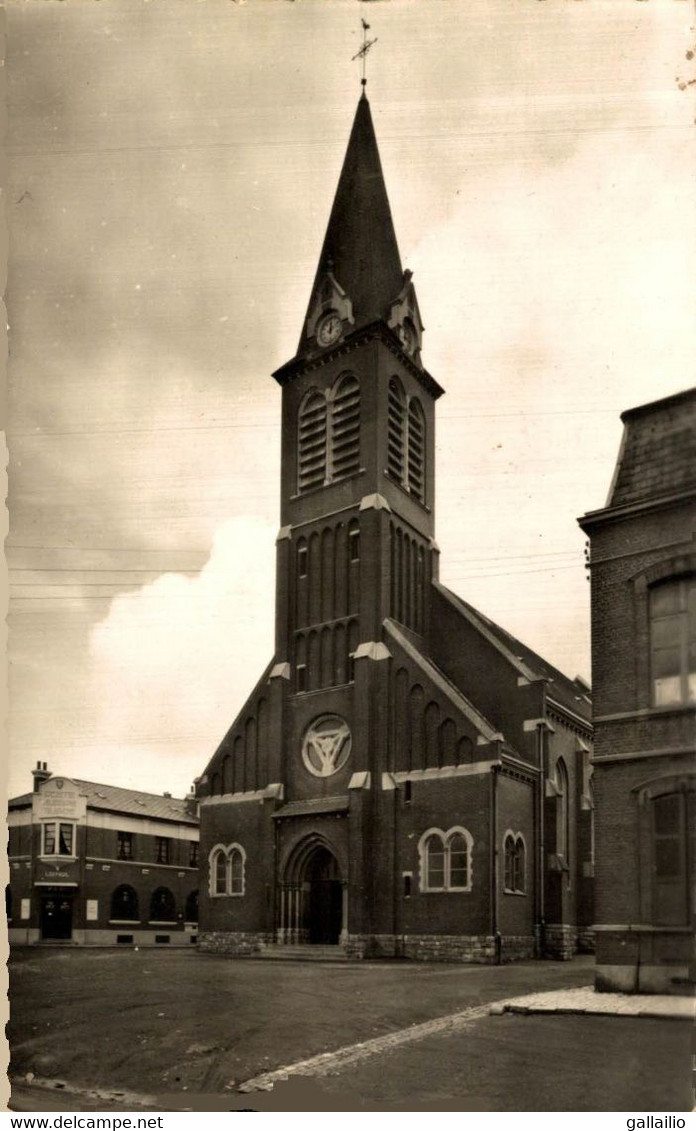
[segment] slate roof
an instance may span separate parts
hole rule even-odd
[[[280,818],[313,814],[319,814],[348,811],[349,805],[349,799],[347,794],[314,799],[293,801],[288,803],[274,813],[273,818]]]
[[[368,100],[364,94],[359,101],[312,289],[308,316],[321,278],[329,268],[336,280],[353,302],[354,330],[387,316],[391,305],[402,290],[404,278]],[[299,350],[305,342],[303,331]]]
[[[501,737],[491,722],[487,719],[481,713],[443,673],[432,660],[413,644],[394,621],[388,618],[384,623],[387,635],[394,639],[409,656],[425,673],[431,681],[455,706],[481,735],[489,742],[495,741]]]
[[[188,824],[196,828],[199,823],[198,818],[187,811],[187,804],[186,800],[119,787],[65,777],[76,784],[81,794],[86,795],[88,808]],[[10,800],[9,807],[13,809],[25,807],[31,804],[33,794],[29,793]],[[64,775],[52,775],[59,778]]]
[[[439,582],[433,582],[438,589],[460,613],[487,633],[489,639],[502,650],[525,678],[541,678],[551,681],[548,690],[548,696],[563,707],[591,723],[591,698],[584,681],[580,683],[573,680],[535,652]]]
[[[658,498],[696,489],[696,387],[679,394],[626,411],[621,418],[624,423],[624,435],[608,505],[614,507]]]

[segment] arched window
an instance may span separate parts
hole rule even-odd
[[[660,707],[692,703],[696,703],[696,578],[688,577],[669,581],[655,586],[650,593],[650,628],[652,699],[654,705]]]
[[[655,925],[684,926],[692,922],[696,900],[696,794],[693,790],[667,793],[654,797],[651,804],[652,846],[652,920]]]
[[[462,827],[454,827],[446,832],[433,828],[424,833],[419,842],[420,874],[420,890],[424,892],[450,891],[461,892],[470,891],[472,882],[472,856],[473,840],[470,833]]]
[[[403,387],[396,377],[390,379],[388,390],[388,436],[387,469],[389,474],[401,484],[405,477],[405,449],[406,431],[405,426],[406,400]]]
[[[222,895],[227,894],[228,885],[227,866],[227,857],[225,852],[221,849],[216,855],[213,871],[214,875],[214,895]]]
[[[110,916],[111,920],[139,921],[139,910],[137,893],[132,886],[124,884],[116,888],[112,894],[110,910]]]
[[[232,844],[228,846],[216,845],[209,855],[209,889],[211,896],[238,896],[244,894],[245,886],[245,872],[246,854],[243,848],[238,844]]]
[[[344,478],[357,472],[360,467],[360,384],[354,374],[343,374],[327,394],[314,388],[307,393],[301,403],[298,416],[298,489],[301,493]]]
[[[437,768],[440,763],[439,738],[440,708],[436,702],[430,701],[426,707],[425,716],[425,768]]]
[[[566,864],[569,864],[569,849],[570,845],[569,834],[569,797],[568,774],[564,760],[560,757],[556,763],[555,774],[555,782],[557,794],[556,821],[556,853],[563,857]]]
[[[296,692],[301,693],[306,692],[308,687],[307,680],[306,638],[303,635],[299,635],[296,641]]]
[[[233,792],[233,763],[231,755],[227,755],[223,758],[222,767],[222,793],[229,793]]]
[[[235,895],[242,895],[244,892],[244,877],[245,855],[243,849],[238,846],[232,846],[229,850],[230,888],[230,894]]]
[[[165,887],[158,887],[152,894],[150,904],[150,921],[161,922],[171,922],[176,920],[176,903],[173,893]]]
[[[407,483],[409,492],[422,502],[424,501],[425,474],[424,470],[425,458],[425,422],[422,408],[417,398],[413,398],[409,400],[408,413],[408,450]]]
[[[347,674],[349,682],[353,682],[355,675],[355,653],[358,647],[359,641],[359,634],[358,623],[355,619],[348,622],[347,643],[348,652],[347,661]]]
[[[327,404],[325,396],[317,390],[310,390],[301,402],[298,421],[298,490],[302,492],[323,485],[327,471]]]
[[[360,386],[356,377],[350,373],[340,378],[334,387],[331,397],[330,479],[335,480],[341,479],[358,471],[360,467]]]
[[[425,503],[425,462],[426,450],[425,417],[421,403],[417,397],[407,397],[400,381],[395,377],[391,377],[388,388],[387,411],[387,473],[421,503]]]
[[[515,834],[511,832],[507,832],[504,839],[504,889],[507,893],[524,894],[526,890],[526,846],[522,834]]]
[[[189,893],[186,899],[185,908],[185,921],[194,923],[198,921],[198,890],[194,890]]]

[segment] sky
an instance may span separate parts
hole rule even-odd
[[[577,516],[605,503],[621,436],[620,411],[691,386],[696,353],[694,161],[694,17],[689,0],[221,0],[28,0],[7,5],[9,320],[10,796],[26,791],[37,759],[61,774],[182,796],[204,767],[273,653],[274,539],[278,528],[280,390],[269,375],[295,352],[359,90],[360,17],[372,25],[367,86],[403,264],[412,270],[425,327],[423,361],[447,393],[437,404],[436,519],[443,582],[567,673],[589,678],[589,593]]]

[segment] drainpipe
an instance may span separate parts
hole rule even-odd
[[[279,849],[279,821],[272,818],[273,828],[273,876],[271,893],[272,897],[271,916],[271,939],[274,944],[279,941],[281,924],[280,911],[282,896],[280,888],[280,879],[278,873]]]
[[[499,930],[498,879],[498,800],[497,792],[498,774],[498,767],[494,765],[491,769],[490,811],[489,827],[491,838],[491,854],[490,859],[491,871],[490,880],[491,902],[491,932],[494,938],[495,954],[495,964],[500,965],[502,961],[502,938]]]
[[[392,846],[392,870],[393,876],[392,885],[393,889],[392,926],[394,945],[394,957],[397,957],[396,951],[401,949],[397,942],[399,923],[399,902],[402,897],[400,872],[398,867],[399,857],[398,824],[399,815],[400,793],[394,781],[393,797]]]
[[[544,888],[545,836],[545,820],[544,822],[546,764],[544,744],[545,727],[541,723],[537,727],[537,751],[539,772],[538,777],[537,802],[538,806],[538,847],[537,870],[537,908],[538,938],[538,957],[543,957],[545,952],[545,893]]]

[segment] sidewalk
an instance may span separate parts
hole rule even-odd
[[[531,994],[495,1003],[490,1008],[490,1014],[499,1015],[506,1012],[525,1014],[584,1014],[639,1017],[695,1021],[696,1016],[696,999],[687,996],[605,993],[598,993],[590,986]]]

